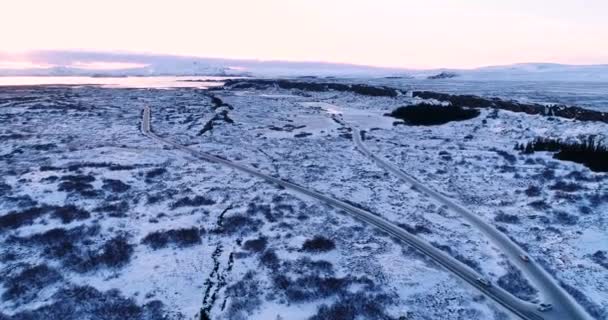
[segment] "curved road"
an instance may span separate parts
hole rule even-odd
[[[219,164],[248,174],[321,201],[329,205],[342,210],[361,220],[378,228],[397,239],[402,241],[417,250],[460,278],[508,310],[522,319],[532,320],[553,319],[563,319],[565,318],[547,317],[553,313],[539,313],[534,305],[520,300],[499,287],[485,284],[479,281],[483,277],[467,266],[418,237],[410,233],[390,222],[374,214],[356,207],[347,203],[287,181],[264,174],[246,166],[203,152],[197,151],[159,136],[152,132],[150,123],[151,111],[149,107],[145,105],[141,127],[142,133],[152,139],[180,150],[200,159]]]
[[[440,193],[426,186],[394,165],[378,157],[365,147],[361,138],[361,131],[348,125],[343,119],[336,118],[341,124],[352,129],[352,135],[356,146],[363,154],[371,159],[384,169],[412,185],[422,193],[427,195],[461,215],[479,230],[483,232],[490,240],[506,254],[510,262],[516,265],[539,290],[545,301],[553,305],[553,311],[545,313],[545,317],[559,319],[592,319],[565,290],[539,265],[530,258],[528,262],[524,261],[521,257],[528,254],[504,234],[500,232],[471,212]]]

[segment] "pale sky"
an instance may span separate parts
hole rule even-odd
[[[323,61],[410,68],[469,67],[526,62],[551,62],[575,64],[608,63],[608,0],[291,0],[0,0],[0,51],[21,51],[39,49],[76,49],[177,54],[208,57],[292,60],[297,61]]]

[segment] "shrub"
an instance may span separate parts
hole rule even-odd
[[[565,182],[560,180],[561,181],[558,181],[553,185],[549,187],[552,190],[557,190],[567,192],[575,192],[580,190],[584,188],[580,185],[576,183],[569,182]]]
[[[539,187],[531,185],[524,191],[525,194],[530,197],[537,197],[541,195],[541,190]]]
[[[513,294],[517,297],[525,301],[529,301],[534,299],[538,292],[526,279],[522,274],[521,271],[509,264],[507,269],[507,273],[499,278],[497,284],[502,288]]]
[[[62,280],[62,276],[58,271],[45,265],[37,265],[39,266],[29,267],[13,277],[6,277],[4,285],[6,290],[2,295],[2,300],[19,300],[26,303],[31,301],[37,297],[37,293],[44,288],[52,284]]]
[[[60,207],[55,208],[55,209],[51,215],[52,217],[60,219],[64,224],[70,223],[76,220],[84,220],[90,218],[90,213],[84,209],[78,208],[72,205]]]
[[[155,250],[165,248],[171,245],[175,245],[181,248],[195,245],[201,243],[200,230],[196,228],[191,228],[187,229],[179,229],[164,231],[157,231],[149,234],[141,241]]]
[[[578,221],[578,217],[573,215],[571,215],[563,211],[554,211],[554,216],[559,223],[566,225],[575,225]]]
[[[394,319],[385,313],[386,306],[393,302],[393,298],[385,294],[367,294],[360,292],[345,295],[328,307],[325,303],[319,307],[316,314],[308,320],[344,320],[367,319],[375,319],[379,320]]]
[[[79,320],[84,319],[127,320],[162,320],[166,319],[163,305],[160,301],[152,301],[142,306],[137,305],[133,299],[124,298],[116,288],[105,292],[101,292],[90,286],[74,286],[63,289],[53,295],[54,302],[42,306],[36,309],[29,311],[25,311],[15,314],[11,319],[16,320],[45,319]]]
[[[178,200],[171,205],[171,208],[174,209],[182,207],[194,207],[211,205],[215,204],[215,201],[211,199],[208,199],[202,196],[196,196],[192,198],[186,197],[185,197]]]
[[[278,268],[280,260],[279,259],[274,250],[270,249],[267,249],[260,258],[260,262],[265,266],[273,270]]]
[[[130,208],[129,203],[126,201],[118,201],[120,202],[108,203],[94,209],[96,210],[93,211],[99,212],[103,212],[107,213],[111,217],[125,217]]]
[[[0,196],[7,195],[8,195],[12,188],[11,186],[5,183],[1,182],[0,183]]]
[[[518,224],[520,221],[518,216],[507,214],[503,212],[499,212],[495,217],[494,220],[498,222],[500,222],[512,224]]]
[[[268,242],[266,237],[261,237],[259,238],[246,241],[243,245],[243,248],[246,250],[255,252],[259,252],[263,251],[266,247]]]
[[[84,195],[90,194],[93,189],[91,182],[95,181],[95,177],[88,175],[89,176],[79,175],[67,175],[60,178],[61,182],[62,181],[59,185],[58,191],[75,192],[80,193]]]
[[[24,225],[32,224],[34,220],[46,214],[52,210],[52,206],[43,206],[41,207],[36,207],[27,209],[20,211],[12,211],[5,215],[0,217],[0,231],[7,229],[13,229],[18,228]]]
[[[226,217],[224,217],[220,228],[216,231],[220,233],[230,234],[234,234],[238,232],[245,234],[258,231],[259,227],[263,222],[259,220],[250,218],[251,217],[240,215],[233,215]]]
[[[423,104],[412,105],[398,108],[390,113],[389,116],[404,120],[406,124],[413,125],[421,125],[425,126],[440,125],[454,121],[460,121],[469,120],[477,117],[481,113],[477,110],[453,106],[445,106],[422,103]]]
[[[108,179],[104,179],[102,189],[113,192],[118,193],[122,193],[128,191],[131,187],[127,184],[126,184],[120,180]]]
[[[101,267],[114,268],[120,268],[127,264],[130,260],[134,250],[132,245],[128,243],[126,236],[119,235],[107,241],[97,250],[86,248],[89,246],[68,244],[66,252],[60,258],[64,266],[81,273],[92,271]]]
[[[168,171],[164,168],[157,168],[146,172],[145,177],[148,179],[156,178],[157,177],[165,174]]]
[[[593,261],[599,265],[606,269],[608,269],[608,256],[606,252],[604,251],[596,251],[591,257],[592,261]]]
[[[232,319],[247,319],[247,316],[261,305],[260,295],[262,294],[259,283],[255,279],[255,273],[249,270],[241,280],[226,288],[226,295],[230,297],[230,304],[227,310],[227,318]]]
[[[306,240],[302,246],[302,251],[313,252],[326,252],[335,249],[335,244],[333,240],[318,235],[311,239]]]

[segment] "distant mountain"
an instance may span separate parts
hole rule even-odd
[[[404,70],[399,69],[319,62],[304,62],[241,60],[148,54],[94,52],[84,51],[33,51],[18,56],[0,53],[0,76],[15,76],[19,75],[50,76],[72,75],[79,76],[110,76],[114,75],[139,76],[202,76],[211,75],[222,76],[239,75],[272,76],[335,76],[346,77],[369,76],[376,77],[389,75],[394,76],[405,76]],[[2,61],[13,61],[17,59],[21,59],[43,67],[21,68],[2,68]],[[102,63],[139,64],[135,68],[104,69]],[[96,64],[96,69],[86,68],[87,64]]]
[[[419,70],[396,68],[386,68],[338,63],[243,60],[192,57],[169,55],[82,51],[34,51],[17,55],[0,52],[0,76],[184,76],[245,76],[268,77],[304,77],[308,76],[325,77],[377,77],[442,81],[453,81],[472,80],[487,81],[491,80],[538,81],[608,81],[608,65],[569,65],[546,63],[530,63],[501,66],[492,66],[473,69],[443,69]],[[32,65],[23,67],[23,60]]]
[[[546,63],[523,63],[518,64],[499,66],[491,66],[473,69],[452,69],[426,70],[414,72],[415,78],[441,79],[454,78],[454,80],[485,81],[571,81],[608,82],[608,65],[569,65]]]

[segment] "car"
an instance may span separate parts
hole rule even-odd
[[[476,281],[486,287],[492,287],[492,283],[488,280],[484,278],[480,278],[482,277],[478,278],[477,277]]]
[[[548,303],[540,303],[538,310],[542,312],[546,312],[552,310],[552,304]]]
[[[525,262],[529,262],[530,260],[528,256],[524,254],[521,254],[520,256],[521,260],[523,260]]]

